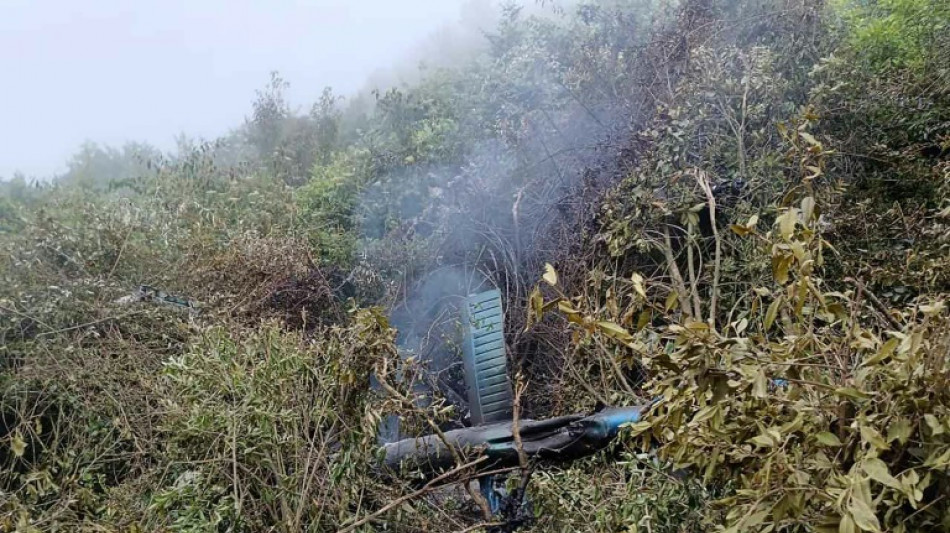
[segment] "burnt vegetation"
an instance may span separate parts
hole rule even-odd
[[[412,84],[350,99],[324,90],[307,113],[292,111],[284,96],[288,82],[275,74],[253,104],[247,122],[214,143],[183,143],[174,155],[133,144],[120,151],[86,144],[71,162],[69,173],[50,183],[0,182],[0,448],[0,531],[457,531],[496,528],[529,531],[950,531],[950,138],[950,4],[940,0],[702,0],[666,1],[587,0],[564,7],[505,8],[467,59],[427,70]],[[462,296],[491,287],[503,292],[509,360],[520,417],[542,418],[662,399],[608,451],[575,463],[506,471],[512,490],[527,489],[532,513],[509,509],[510,521],[483,514],[466,456],[437,486],[373,475],[379,428],[398,415],[403,433],[426,433],[467,424],[458,345],[458,309]],[[145,301],[125,298],[143,284],[175,296]]]

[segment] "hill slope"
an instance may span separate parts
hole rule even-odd
[[[535,516],[525,531],[705,531],[717,524],[735,531],[917,531],[950,529],[950,316],[945,306],[950,284],[950,7],[937,0],[882,0],[854,3],[695,0],[671,2],[584,1],[566,13],[538,18],[508,8],[483,51],[464,64],[427,72],[418,84],[348,104],[328,90],[305,116],[287,108],[279,75],[258,96],[251,119],[229,138],[136,162],[131,152],[89,153],[98,164],[52,185],[0,184],[0,335],[0,528],[9,531],[336,531],[358,523],[366,531],[459,531],[489,521],[463,491],[418,493],[411,480],[383,482],[372,475],[377,428],[385,415],[399,414],[408,433],[461,423],[454,309],[467,292],[497,286],[506,297],[506,336],[523,414],[537,418],[661,398],[643,422],[627,430],[612,451],[569,465],[509,473],[513,484],[526,480]],[[438,392],[423,406],[411,399],[419,381]],[[158,288],[164,296],[128,297],[142,284]],[[97,178],[94,168],[120,168],[121,179]],[[370,376],[390,387],[371,388]]]

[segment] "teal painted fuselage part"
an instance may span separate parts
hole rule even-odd
[[[501,296],[499,290],[491,290],[467,297],[462,307],[463,355],[471,421],[474,426],[512,420],[512,391],[508,373],[506,348],[504,336],[504,317]]]

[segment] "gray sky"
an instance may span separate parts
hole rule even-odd
[[[435,30],[458,19],[461,0],[0,0],[0,177],[10,177],[15,170],[42,177],[65,169],[64,163],[85,139],[116,146],[133,139],[170,149],[176,134],[213,138],[240,124],[250,111],[255,92],[267,83],[270,71],[277,70],[291,83],[290,98],[295,106],[313,102],[326,84],[345,94],[361,88],[370,74],[404,58],[414,45]]]

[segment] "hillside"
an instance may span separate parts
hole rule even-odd
[[[328,88],[307,113],[291,110],[279,74],[257,94],[247,122],[214,143],[187,142],[172,156],[135,143],[120,149],[84,145],[65,175],[50,183],[0,182],[0,339],[0,530],[133,532],[388,531],[684,532],[689,531],[950,531],[950,18],[945,0],[604,0],[580,2],[567,9],[507,7],[483,46],[418,73],[419,81],[361,98],[343,98]],[[512,488],[526,487],[530,513],[487,516],[460,484],[476,477],[464,464],[440,487],[423,486],[409,473],[393,480],[376,472],[379,425],[396,414],[406,435],[467,424],[458,360],[458,305],[465,294],[498,287],[504,297],[506,347],[519,417],[537,419],[654,402],[642,421],[625,428],[609,450],[569,464],[526,465],[503,472]]]

